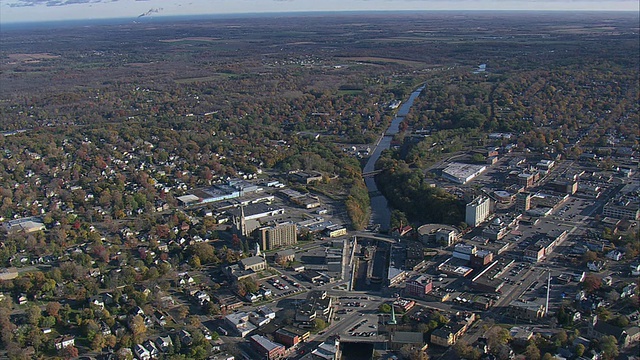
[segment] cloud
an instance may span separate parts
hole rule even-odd
[[[118,1],[119,0],[16,0],[16,1],[8,3],[8,6],[13,7],[24,7],[43,6],[47,6],[51,7],[56,6],[63,6],[70,5],[85,4],[106,3]]]

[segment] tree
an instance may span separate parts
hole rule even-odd
[[[52,301],[47,303],[46,307],[46,311],[49,316],[54,316],[52,317],[58,318],[60,309],[61,309],[61,304],[56,301]]]
[[[582,344],[577,344],[575,348],[575,353],[577,357],[581,357],[584,354],[585,350],[585,346]]]
[[[323,319],[317,318],[315,319],[314,320],[314,330],[317,331],[321,331],[327,327],[327,324]]]
[[[382,313],[390,313],[391,311],[391,306],[389,304],[385,303],[384,303],[379,306],[379,311]]]
[[[585,278],[583,282],[583,289],[588,292],[590,293],[595,291],[599,289],[600,288],[602,284],[602,280],[598,277],[592,274],[588,274]]]
[[[604,358],[608,360],[616,358],[619,354],[618,345],[617,339],[611,335],[607,335],[609,336],[604,336],[600,339],[599,344],[600,349],[603,351]]]
[[[505,329],[499,326],[493,326],[485,335],[487,339],[489,347],[493,349],[497,349],[500,345],[505,344],[510,340],[510,336],[509,332]]]
[[[31,305],[26,309],[27,322],[32,325],[38,325],[39,322],[42,315],[41,314],[41,310],[39,306],[35,305]]]
[[[67,346],[61,350],[61,356],[66,359],[70,359],[77,358],[79,354],[78,349],[74,346]]]
[[[531,342],[526,348],[524,354],[526,359],[529,360],[540,360],[541,355],[540,351],[534,342]]]

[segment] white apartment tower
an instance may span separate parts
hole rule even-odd
[[[490,213],[490,199],[485,196],[479,196],[471,202],[466,205],[466,216],[465,221],[468,225],[472,227],[476,227],[486,219]]]

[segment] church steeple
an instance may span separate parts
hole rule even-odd
[[[391,310],[391,318],[388,323],[390,325],[396,325],[397,323],[397,321],[395,315],[395,308],[392,303]]]

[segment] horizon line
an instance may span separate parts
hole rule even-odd
[[[552,13],[557,14],[568,13],[575,14],[579,13],[592,14],[632,14],[640,16],[639,12],[632,10],[623,9],[619,10],[613,9],[608,10],[592,9],[566,10],[568,9],[456,9],[394,10],[377,10],[308,10],[245,12],[212,13],[171,15],[155,14],[151,16],[137,17],[101,17],[79,18],[43,20],[36,20],[0,21],[0,25],[22,25],[47,24],[81,22],[96,22],[125,20],[138,21],[144,21],[154,19],[162,19],[196,17],[210,18],[221,17],[248,17],[282,15],[296,16],[303,15],[342,14],[360,14],[364,13],[379,14],[397,14],[402,13],[406,14],[427,13],[535,13]]]

